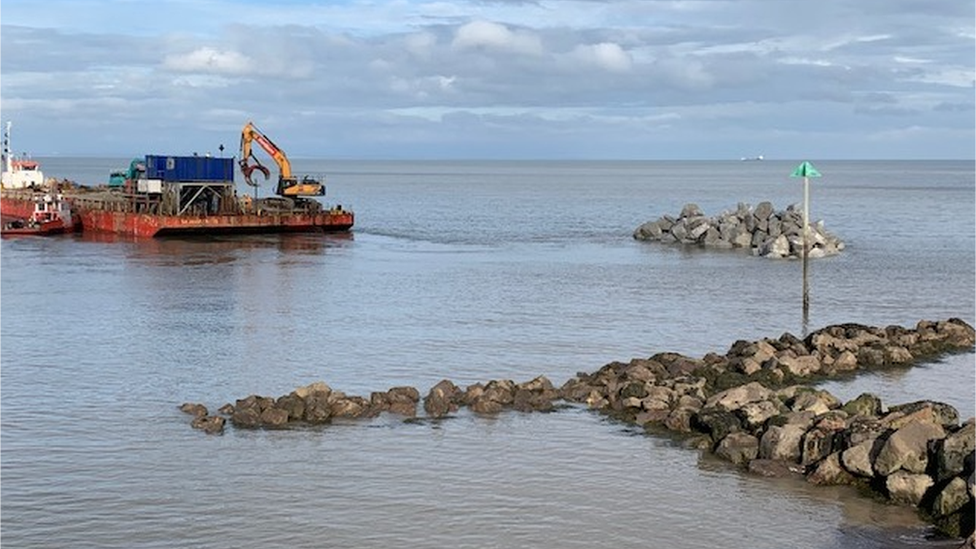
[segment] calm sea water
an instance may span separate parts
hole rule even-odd
[[[250,394],[278,396],[318,379],[352,395],[409,384],[424,392],[444,377],[460,385],[503,378],[525,381],[543,374],[559,385],[580,371],[593,372],[608,362],[673,350],[694,356],[726,351],[733,341],[802,332],[800,263],[633,241],[630,234],[639,225],[695,201],[708,215],[769,199],[778,209],[802,200],[802,182],[788,177],[798,162],[371,162],[295,160],[296,170],[328,175],[329,201],[356,210],[353,234],[234,237],[144,241],[91,235],[2,241],[0,278],[2,541],[8,547],[386,547],[859,548],[952,546],[934,539],[910,510],[873,503],[848,491],[744,475],[722,462],[575,407],[548,414],[505,413],[483,418],[464,411],[444,420],[405,422],[394,416],[293,431],[228,430],[221,436],[203,436],[176,407],[187,400],[216,407]],[[824,177],[812,181],[811,215],[849,245],[843,254],[811,265],[810,329],[841,322],[912,325],[921,319],[976,318],[976,189],[973,162],[815,162]],[[873,374],[826,385],[845,400],[870,390],[892,404],[925,398],[950,402],[969,418],[976,407],[974,353],[963,353],[907,370]],[[60,159],[42,159],[46,175],[100,184],[126,159]]]

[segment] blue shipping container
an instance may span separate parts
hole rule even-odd
[[[159,179],[170,182],[191,181],[216,182],[232,182],[234,178],[234,167],[233,158],[217,158],[206,156],[176,156],[146,155],[146,178],[151,179]]]

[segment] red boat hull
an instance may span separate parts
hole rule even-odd
[[[350,230],[354,223],[354,213],[339,208],[314,212],[294,211],[275,213],[244,213],[201,215],[159,215],[119,211],[107,209],[87,208],[76,204],[74,217],[81,231],[106,232],[147,238],[172,235],[241,234],[295,232],[338,232]],[[34,200],[29,194],[6,190],[0,198],[0,211],[6,217],[28,219],[34,208]]]
[[[79,213],[84,231],[97,231],[146,237],[186,234],[235,234],[289,232],[319,232],[348,231],[354,224],[353,213],[346,211],[328,211],[316,213],[255,214],[199,215],[169,216],[82,209]]]
[[[55,220],[36,225],[28,225],[16,227],[10,227],[6,222],[0,229],[0,235],[5,237],[10,236],[47,236],[72,232],[73,227],[68,227],[60,220]]]

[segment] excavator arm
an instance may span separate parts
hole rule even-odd
[[[239,165],[246,181],[249,185],[256,186],[252,178],[253,171],[259,171],[264,174],[266,180],[270,177],[270,172],[253,154],[252,145],[255,141],[271,157],[278,167],[279,171],[279,178],[277,190],[277,195],[290,197],[301,196],[320,196],[325,194],[324,184],[307,176],[300,180],[292,175],[290,162],[284,152],[278,147],[250,121],[243,128],[241,136],[241,157]]]

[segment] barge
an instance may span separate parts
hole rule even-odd
[[[305,232],[337,232],[350,230],[355,221],[353,212],[339,205],[325,206],[317,200],[303,197],[280,197],[254,198],[248,195],[238,197],[232,180],[201,179],[168,181],[154,178],[128,179],[122,188],[96,187],[78,187],[57,189],[34,188],[0,189],[0,217],[29,218],[39,198],[51,192],[60,192],[69,203],[82,231],[105,232],[146,238],[179,235],[236,234]]]
[[[71,216],[77,229],[87,232],[100,232],[148,238],[176,235],[240,234],[306,232],[347,232],[354,226],[354,213],[340,205],[325,206],[316,198],[325,194],[325,185],[318,179],[293,176],[286,155],[249,123],[242,134],[242,157],[239,163],[247,184],[254,188],[254,195],[238,196],[234,180],[235,170],[234,159],[205,156],[148,155],[133,160],[127,169],[113,172],[109,184],[96,187],[62,186],[53,180],[44,181],[37,163],[14,162],[9,150],[9,122],[4,149],[6,164],[0,196],[0,212],[5,220],[30,220],[39,199],[51,194],[62,196],[71,206]],[[251,180],[251,172],[257,170],[269,176],[269,171],[254,158],[249,145],[255,139],[277,163],[281,172],[275,197],[257,198],[257,184]]]

